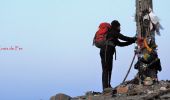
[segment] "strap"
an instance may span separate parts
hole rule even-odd
[[[112,41],[108,40],[106,41],[106,45],[107,45],[115,47],[115,45]]]
[[[94,35],[92,46],[94,46],[96,37],[96,33],[95,36]]]

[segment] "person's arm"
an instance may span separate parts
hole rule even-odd
[[[134,42],[120,42],[117,38],[116,43],[116,45],[122,47],[127,46],[132,44]]]
[[[130,37],[122,35],[124,34],[119,33],[118,38],[124,41],[130,42],[134,43],[136,40],[136,38],[134,37]]]

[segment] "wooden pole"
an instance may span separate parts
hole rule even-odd
[[[151,77],[153,79],[157,79],[157,70],[152,70],[154,69],[147,68],[151,62],[147,63],[143,63],[142,64],[141,59],[145,59],[146,61],[147,56],[152,56],[151,54],[152,52],[156,53],[155,55],[157,55],[157,54],[156,50],[155,35],[155,30],[151,30],[150,28],[151,22],[151,18],[150,20],[149,14],[152,9],[153,12],[153,5],[152,0],[136,0],[136,23],[137,31],[136,29],[138,40],[136,50],[137,55],[138,57],[138,61],[136,65],[138,70],[138,75],[139,79],[143,82],[147,77]],[[151,47],[149,46],[154,46],[155,44],[155,47]],[[153,75],[154,73],[156,75]],[[153,74],[151,74],[152,72]],[[156,57],[155,58],[156,60]]]

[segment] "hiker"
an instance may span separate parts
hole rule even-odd
[[[112,68],[113,58],[114,52],[115,54],[115,60],[116,58],[116,46],[120,46],[121,47],[130,45],[135,42],[137,38],[135,37],[129,37],[125,36],[120,33],[120,24],[117,20],[113,20],[115,21],[112,21],[111,25],[108,23],[104,23],[100,24],[99,29],[96,33],[95,37],[94,38],[94,43],[99,49],[100,47],[100,54],[102,66],[102,77],[103,91],[107,88],[112,88],[110,83],[111,83]],[[124,41],[126,42],[120,42],[119,39]],[[103,36],[102,35],[103,33]],[[103,41],[102,39],[103,38]]]

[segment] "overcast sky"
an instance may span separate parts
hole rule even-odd
[[[110,22],[115,19],[119,20],[122,25],[122,34],[129,36],[134,36],[136,33],[136,26],[133,17],[135,13],[135,0],[0,0],[0,48],[19,46],[24,49],[19,51],[1,50],[0,53],[0,100],[48,100],[53,95],[57,93],[62,92],[72,96],[82,95],[87,91],[102,91],[101,74],[101,67],[99,55],[99,49],[92,46],[92,40],[100,22]],[[162,25],[164,26],[165,30],[161,31],[162,37],[156,36],[158,47],[159,56],[161,59],[163,70],[159,75],[159,79],[170,79],[169,67],[170,65],[170,53],[169,55],[170,48],[169,44],[170,36],[170,6],[170,0],[154,0],[154,12],[160,17]],[[119,84],[123,79],[129,67],[131,61],[133,57],[134,45],[123,48],[117,47],[117,61],[114,61],[112,80],[113,87]],[[136,72],[133,68],[128,78],[131,79],[135,76]]]

